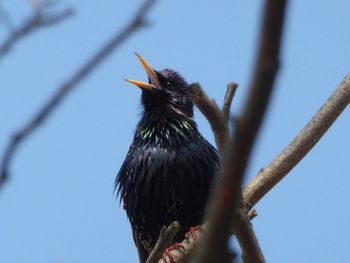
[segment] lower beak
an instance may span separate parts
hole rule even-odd
[[[156,86],[152,84],[147,83],[135,80],[125,79],[125,81],[126,81],[141,88],[150,90],[151,89],[156,88]]]
[[[140,55],[135,52],[135,54],[137,57],[137,58],[141,64],[147,75],[150,80],[151,83],[147,83],[135,80],[125,79],[126,81],[143,89],[152,90],[150,89],[156,88],[160,86],[160,83],[157,74],[146,60],[141,57]]]

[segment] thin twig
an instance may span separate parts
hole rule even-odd
[[[227,86],[227,90],[225,95],[223,107],[222,111],[222,115],[223,121],[225,125],[228,125],[229,120],[230,116],[230,111],[232,103],[233,98],[238,87],[238,84],[236,83],[229,83]],[[225,128],[228,129],[228,127]]]
[[[179,222],[175,221],[168,226],[165,226],[161,229],[159,237],[146,262],[147,263],[157,263],[161,258],[164,252],[173,242],[173,240],[176,235],[180,229],[180,225]]]
[[[249,208],[253,206],[296,166],[315,145],[326,132],[350,102],[350,72],[343,80],[326,102],[303,129],[295,138],[266,168],[261,170],[251,182],[244,188],[243,195],[245,201]]]
[[[230,83],[227,88],[224,103],[223,110],[221,111],[214,100],[209,98],[202,88],[199,83],[194,83],[190,85],[190,91],[192,98],[194,102],[198,108],[207,119],[211,127],[219,153],[223,155],[225,147],[227,146],[227,142],[229,138],[229,126],[228,128],[229,113],[234,95],[237,88],[238,84],[234,83]]]
[[[22,128],[19,131],[15,132],[6,149],[1,163],[0,184],[0,190],[4,183],[9,176],[9,172],[8,172],[11,161],[18,146],[35,130],[44,122],[57,107],[62,100],[85,78],[109,55],[123,42],[139,28],[144,25],[144,20],[147,13],[157,0],[146,0],[141,6],[129,23],[106,43],[85,63],[65,82],[60,86],[57,89],[56,93],[52,96],[38,113],[31,118],[29,122]]]
[[[39,29],[46,27],[51,26],[60,22],[73,15],[74,11],[71,7],[64,10],[55,14],[45,14],[41,12],[36,12],[28,19],[18,28],[12,30],[7,38],[0,46],[0,59],[13,48],[14,45],[21,39]]]

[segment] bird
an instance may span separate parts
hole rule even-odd
[[[131,225],[134,240],[141,263],[146,261],[158,238],[161,228],[170,224],[175,221],[179,222],[181,227],[173,242],[179,242],[184,239],[186,233],[190,228],[201,224],[205,213],[207,203],[213,188],[218,178],[217,174],[219,159],[217,150],[202,136],[194,119],[194,105],[190,95],[189,85],[179,73],[171,69],[156,70],[143,58],[135,52],[137,58],[148,76],[148,82],[126,79],[126,81],[140,88],[142,92],[141,99],[143,110],[142,115],[136,127],[132,142],[125,159],[116,177],[115,187],[120,198],[120,202],[125,210]]]

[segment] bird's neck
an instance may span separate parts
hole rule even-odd
[[[192,117],[172,112],[170,115],[165,112],[158,111],[156,112],[144,112],[144,113],[137,127],[134,140],[136,144],[143,145],[148,145],[152,147],[156,146],[159,147],[178,147],[189,141],[191,137],[195,135],[198,131],[197,126]]]

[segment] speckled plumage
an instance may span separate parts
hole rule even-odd
[[[180,241],[191,226],[199,225],[202,219],[207,200],[214,182],[218,160],[217,152],[212,145],[207,142],[199,132],[193,117],[193,105],[188,92],[188,85],[180,75],[174,71],[167,69],[156,73],[162,87],[151,90],[142,90],[142,102],[144,109],[143,115],[137,126],[133,140],[125,160],[116,178],[116,187],[131,224],[135,242],[139,252],[140,262],[144,262],[155,244],[162,226],[167,225],[176,220],[180,222],[182,228],[174,241]]]

